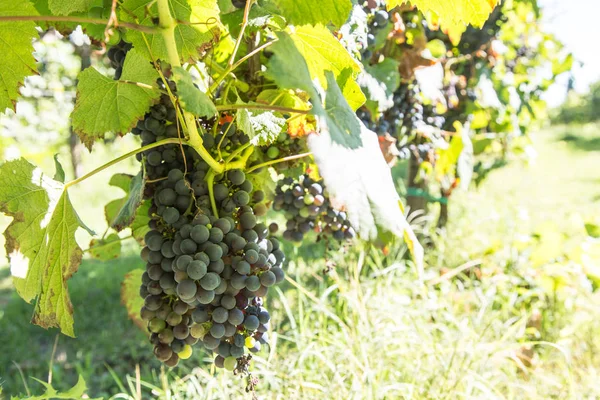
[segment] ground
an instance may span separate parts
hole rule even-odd
[[[436,233],[438,247],[427,250],[429,264],[424,277],[418,278],[400,243],[392,246],[388,255],[363,244],[332,255],[329,260],[336,268],[324,274],[325,261],[311,258],[305,250],[289,247],[288,281],[271,292],[269,302],[273,317],[272,347],[255,357],[254,376],[258,378],[257,397],[279,399],[392,399],[599,398],[600,392],[596,382],[600,337],[600,296],[596,292],[600,258],[598,240],[587,237],[583,223],[600,216],[600,142],[597,126],[546,129],[534,136],[538,158],[530,166],[517,161],[492,173],[480,188],[452,196],[450,223],[445,233]],[[140,365],[139,384],[143,399],[153,397],[180,399],[247,398],[244,381],[227,373],[213,370],[201,353],[171,372],[160,368],[140,331],[128,319],[119,299],[120,283],[126,272],[142,265],[130,245],[129,255],[107,264],[86,259],[69,285],[75,310],[76,340],[29,324],[32,309],[13,292],[7,267],[0,269],[0,332],[4,333],[0,359],[0,384],[5,394],[41,393],[42,387],[32,377],[47,380],[50,366],[54,387],[63,389],[73,385],[80,374],[87,381],[90,397],[109,397],[119,393],[136,398],[136,365]],[[77,206],[99,226],[98,210],[104,197],[119,196],[118,190],[85,199],[83,187]],[[9,221],[1,219],[0,228]]]

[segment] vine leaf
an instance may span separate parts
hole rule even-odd
[[[120,188],[127,194],[124,198],[113,200],[105,206],[105,216],[108,224],[114,229],[119,232],[128,227],[132,229],[132,234],[136,240],[141,241],[149,229],[147,225],[150,219],[147,214],[148,210],[150,206],[148,201],[143,201],[143,195],[145,184],[145,180],[140,173],[134,177],[130,175],[121,173],[113,175],[109,181],[109,185]]]
[[[62,392],[58,392],[52,385],[36,378],[32,378],[44,386],[46,389],[45,393],[39,396],[35,396],[29,397],[23,400],[40,400],[63,399],[79,399],[84,398],[85,394],[88,389],[85,382],[84,378],[80,375],[76,384],[72,387],[66,391]]]
[[[195,86],[190,73],[181,67],[173,68],[173,75],[174,79],[177,84],[178,96],[181,103],[184,109],[199,117],[212,117],[217,114],[217,110],[214,104],[208,95]]]
[[[73,127],[83,142],[90,150],[95,140],[103,138],[106,132],[125,134],[141,119],[151,106],[160,96],[160,91],[149,88],[149,86],[156,87],[156,81],[159,76],[157,72],[137,50],[133,49],[127,53],[120,82],[103,75],[94,68],[88,68],[79,75],[79,82],[77,86],[77,95],[75,107],[72,114]],[[134,83],[138,82],[145,85],[145,88]]]
[[[0,23],[0,54],[2,54],[2,61],[0,65],[0,114],[8,108],[15,110],[16,101],[19,95],[19,88],[23,85],[25,77],[37,73],[36,61],[33,55],[33,40],[39,37],[34,21],[7,21]],[[0,0],[0,16],[31,15],[38,15],[37,11],[29,1]]]
[[[272,0],[282,12],[283,16],[292,24],[297,25],[314,24],[327,24],[331,23],[338,27],[345,23],[350,15],[352,8],[352,0],[304,0],[300,1],[296,0]]]
[[[89,230],[80,220],[72,205],[67,192],[60,183],[47,177],[37,168],[24,159],[6,162],[0,168],[0,210],[14,219],[4,233],[14,284],[19,295],[27,302],[37,298],[36,305],[32,321],[43,327],[59,327],[64,334],[74,337],[73,322],[73,311],[68,292],[67,281],[77,270],[82,258],[82,251],[75,239],[75,231],[81,227]]]
[[[291,37],[296,47],[307,63],[308,69],[312,78],[317,78],[323,87],[327,88],[327,80],[325,75],[325,71],[332,71],[336,78],[339,86],[343,88],[343,92],[354,111],[364,104],[365,98],[354,78],[354,75],[361,71],[360,64],[345,50],[343,46],[324,25],[310,26],[311,25],[297,27],[293,31]]]
[[[326,72],[328,84],[325,100],[325,115],[326,127],[324,127],[329,133],[335,142],[340,143],[344,143],[350,148],[358,148],[363,144],[360,136],[353,135],[361,131],[359,120],[353,110],[348,104],[331,71]]]
[[[48,5],[50,10],[52,14],[57,15],[67,15],[78,12],[87,12],[89,8],[93,6],[95,2],[94,0],[71,0],[67,1],[63,0],[48,0]]]
[[[281,88],[294,89],[300,89],[306,92],[310,98],[313,106],[312,113],[320,118],[322,127],[330,132],[332,140],[343,147],[352,148],[357,148],[361,146],[360,127],[356,116],[345,99],[336,81],[332,72],[326,73],[326,81],[329,87],[323,96],[327,96],[324,108],[319,90],[312,81],[307,64],[303,56],[296,47],[289,34],[282,32],[277,33],[278,41],[270,47],[274,54],[269,61],[267,73]]]
[[[431,12],[448,28],[453,29],[465,26],[469,24],[481,28],[496,5],[498,4],[499,0],[435,0],[389,0],[386,2],[388,10],[390,10],[405,3],[409,3],[416,7],[423,13]]]
[[[102,261],[109,261],[118,258],[121,254],[121,240],[117,233],[113,233],[102,239],[91,239],[89,246],[89,253],[92,258]]]
[[[346,209],[349,220],[363,240],[377,239],[379,225],[384,230],[388,231],[399,237],[404,237],[413,253],[416,262],[422,269],[423,257],[423,249],[416,239],[403,213],[399,196],[396,191],[390,168],[387,164],[380,149],[376,134],[368,129],[359,121],[361,128],[361,136],[363,145],[359,148],[350,149],[336,143],[327,131],[323,131],[318,134],[308,135],[308,145],[319,168],[319,173],[323,178],[334,203],[342,206]]]
[[[202,54],[220,35],[220,31],[225,29],[219,19],[220,13],[217,0],[169,0],[169,6],[171,13],[176,20],[191,23],[189,24],[178,24],[175,28],[175,38],[178,52],[182,62],[199,59]],[[127,37],[138,51],[148,59],[154,60],[159,59],[168,60],[168,52],[161,34],[150,34],[137,31],[128,31]],[[124,21],[139,23],[150,26],[154,25],[154,19],[158,17],[157,5],[155,0],[124,0],[121,6],[122,11],[120,17]]]
[[[146,331],[146,326],[140,315],[140,310],[144,304],[144,299],[140,297],[139,292],[140,284],[144,270],[140,268],[133,270],[126,274],[121,285],[121,302],[125,307],[129,317],[138,327],[144,331]]]
[[[58,159],[58,154],[54,154],[55,167],[56,171],[53,179],[61,183],[64,183],[65,179],[65,172],[63,167]]]
[[[279,106],[299,110],[310,110],[310,104],[296,94],[289,90],[271,89],[266,89],[257,96],[257,102],[265,104]],[[316,129],[314,117],[310,115],[304,114],[291,113],[291,117],[287,120],[288,128],[288,134],[293,137],[301,137],[315,131]]]
[[[237,127],[249,136],[251,144],[255,146],[264,146],[273,143],[277,138],[285,125],[286,120],[283,118],[270,111],[240,109],[237,113]]]

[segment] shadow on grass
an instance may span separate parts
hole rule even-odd
[[[589,137],[579,136],[571,133],[567,133],[558,138],[559,141],[563,141],[567,143],[572,147],[578,150],[587,151],[600,151],[600,135],[596,137]]]
[[[131,374],[137,362],[149,368],[158,366],[158,362],[154,360],[145,336],[128,318],[120,299],[120,286],[125,274],[132,269],[143,267],[141,260],[135,255],[107,263],[85,260],[79,270],[69,282],[69,289],[74,309],[76,339],[61,335],[57,329],[46,330],[30,323],[34,305],[23,301],[11,287],[0,291],[0,331],[2,335],[2,344],[0,354],[0,384],[5,394],[25,393],[25,387],[17,366],[21,369],[33,393],[38,393],[43,390],[31,377],[46,380],[53,347],[58,335],[58,343],[53,366],[53,385],[58,389],[65,389],[76,383],[78,373],[86,379],[91,397],[105,396],[114,391],[116,383],[108,372],[107,365],[114,369],[119,377]],[[9,280],[7,268],[0,271],[2,278]]]

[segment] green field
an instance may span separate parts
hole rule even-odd
[[[537,159],[530,166],[517,161],[492,173],[479,189],[453,195],[450,205],[450,223],[445,233],[431,232],[438,244],[427,252],[428,265],[424,278],[417,275],[401,243],[393,245],[387,255],[363,244],[329,256],[328,265],[334,268],[325,274],[325,260],[312,258],[307,250],[289,247],[288,281],[270,292],[269,304],[273,316],[270,348],[255,356],[254,375],[259,381],[255,394],[261,399],[591,399],[600,397],[597,377],[600,372],[600,294],[595,290],[600,280],[600,239],[587,238],[584,223],[600,217],[600,127],[590,126],[549,129],[534,136]],[[0,357],[0,383],[4,394],[42,393],[42,386],[31,377],[47,380],[50,366],[53,386],[58,389],[69,388],[81,374],[88,384],[90,397],[136,398],[139,389],[142,398],[189,399],[240,399],[253,397],[245,392],[246,381],[213,369],[201,353],[174,370],[161,369],[142,333],[128,319],[119,297],[121,279],[127,272],[142,265],[130,245],[130,255],[108,264],[86,259],[69,285],[75,310],[76,340],[29,324],[33,306],[25,304],[12,290],[8,267],[0,270],[0,331],[3,335]],[[94,229],[102,229],[101,201],[120,195],[118,190],[97,194],[92,183],[77,190],[77,206],[83,216],[89,216]],[[2,218],[0,228],[10,221]]]

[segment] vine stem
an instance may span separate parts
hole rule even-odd
[[[169,144],[188,144],[188,143],[178,138],[170,138],[147,145],[140,148],[132,151],[121,156],[97,168],[83,176],[69,182],[64,185],[65,190],[72,186],[77,184],[106,169],[120,162],[125,160],[130,157],[142,152],[164,145]]]
[[[232,67],[233,65],[242,40],[244,36],[246,28],[248,24],[249,14],[250,9],[255,1],[256,0],[247,0],[245,6],[243,18],[241,27],[240,32],[235,44],[232,54],[228,63],[228,69]]]
[[[175,32],[176,22],[170,13],[168,0],[157,0],[159,19],[159,25],[161,29],[161,33],[167,50],[168,60],[172,67],[181,67],[179,55],[175,39]],[[203,145],[203,141],[197,129],[195,117],[191,113],[184,111],[183,114],[186,125],[189,138],[189,145],[196,150],[202,159],[207,162],[212,169],[218,172],[223,172],[224,166],[213,158]]]
[[[65,22],[84,23],[98,25],[109,25],[110,20],[72,16],[41,16],[0,16],[0,22],[7,21],[36,21],[59,22]],[[119,26],[138,31],[148,33],[159,33],[160,31],[155,27],[125,22],[119,22]]]
[[[227,104],[225,105],[217,105],[216,108],[218,111],[222,111],[244,109],[251,109],[262,110],[277,111],[285,113],[308,114],[311,110],[302,110],[279,106],[263,104]]]
[[[214,92],[222,81],[226,78],[228,74],[232,73],[235,70],[243,63],[256,54],[275,43],[279,39],[275,39],[262,45],[252,51],[243,57],[231,66],[229,66],[225,69],[221,69],[220,75],[210,87],[208,92]]]
[[[279,159],[266,162],[251,167],[245,172],[250,173],[261,168],[279,163],[289,161],[306,157],[312,155],[312,152],[306,152],[308,153],[303,153],[286,157]]]

